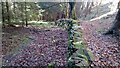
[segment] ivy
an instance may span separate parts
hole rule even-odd
[[[90,65],[92,59],[90,58],[93,57],[90,51],[89,53],[88,50],[86,50],[85,44],[83,42],[81,38],[81,34],[82,35],[79,28],[81,27],[77,24],[77,21],[70,19],[61,19],[57,21],[56,20],[55,25],[56,25],[61,27],[66,30],[67,30],[68,34],[68,57],[67,55],[68,61],[68,68],[73,68],[75,66],[86,66]],[[76,60],[78,61],[80,62],[76,62]]]

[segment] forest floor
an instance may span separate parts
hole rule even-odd
[[[8,28],[3,28],[3,33],[2,37],[3,37],[2,43],[3,43],[2,47],[3,51],[3,65],[6,66],[53,66],[51,65],[59,66],[63,66],[67,65],[67,50],[68,40],[67,36],[68,36],[66,31],[60,28],[54,27],[56,28],[46,29],[25,28],[17,27],[19,28],[13,27],[6,27]]]
[[[107,18],[109,19],[98,20],[89,22],[87,21],[81,22],[80,25],[82,26],[83,36],[83,37],[86,42],[88,47],[92,52],[94,55],[94,59],[93,63],[97,66],[120,66],[120,37],[117,36],[117,37],[113,35],[103,35],[103,33],[107,31],[112,25],[113,19],[111,18]]]
[[[59,66],[63,66],[67,65],[67,52],[68,38],[67,31],[64,30],[60,28],[55,27],[53,28],[39,28],[41,29],[35,28],[30,28],[12,27],[5,27],[7,28],[3,28],[2,38],[2,42],[3,56],[2,54],[3,60],[3,65],[8,66],[43,66],[52,65]],[[113,35],[102,35],[103,33],[109,29],[112,24],[113,19],[112,18],[108,18],[103,20],[99,20],[88,22],[90,21],[84,21],[80,22],[81,27],[83,34],[84,41],[86,42],[88,47],[92,52],[94,54],[94,58],[93,63],[97,66],[120,66],[120,37],[116,37]]]

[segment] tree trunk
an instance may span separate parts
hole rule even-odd
[[[4,2],[1,2],[2,10],[2,18],[3,28],[5,26],[5,22],[4,13]]]
[[[69,2],[69,7],[70,5],[69,10],[69,18],[72,18],[72,12],[74,8],[75,2]]]
[[[105,35],[112,34],[119,35],[120,23],[120,8],[119,8],[115,19],[113,23],[113,25],[111,29],[108,29],[110,30],[106,32]]]
[[[25,1],[25,14],[26,20],[25,18],[26,26],[27,27],[28,26],[28,22],[27,15],[27,3]]]
[[[117,7],[119,10],[120,6],[120,2],[119,0]]]
[[[8,25],[11,25],[10,16],[9,5],[8,1],[6,1],[6,2],[7,14],[8,18],[7,16],[8,23],[7,21]]]
[[[13,2],[13,5],[14,9],[13,10],[14,14],[13,18],[14,16],[14,21],[17,22],[16,18],[17,20],[16,15],[16,5],[15,7],[16,3],[17,2]]]
[[[24,7],[23,3],[21,3],[21,11],[22,23],[22,28],[24,25],[24,14],[23,16],[24,11],[23,7]]]
[[[69,7],[68,2],[65,7],[66,7],[66,17],[64,18],[68,18],[69,16]]]

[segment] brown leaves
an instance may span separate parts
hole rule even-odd
[[[36,33],[32,33],[31,31],[29,32],[33,34],[28,34],[30,35],[29,38],[34,39],[36,40],[33,40],[27,44],[29,46],[25,46],[20,48],[22,50],[18,52],[20,53],[17,53],[17,55],[10,57],[6,58],[8,59],[7,61],[9,62],[5,62],[4,66],[5,65],[10,65],[14,66],[14,65],[18,66],[22,65],[20,66],[37,66],[39,65],[44,66],[48,64],[49,63],[53,63],[57,65],[58,67],[59,65],[63,66],[67,64],[67,44],[68,46],[67,41],[67,32],[66,32],[61,29],[55,29],[57,28],[53,29],[55,30],[51,29],[48,31],[47,31],[43,29],[37,29],[37,31],[41,30],[41,32]],[[12,60],[9,59],[12,58]],[[4,60],[6,60],[5,58]],[[53,46],[54,45],[56,46]]]
[[[92,51],[95,57],[94,61],[95,65],[99,66],[97,65],[103,66],[101,65],[106,66],[104,65],[109,66],[118,66],[119,61],[116,60],[120,60],[120,57],[119,59],[120,55],[119,56],[120,52],[118,48],[119,48],[119,45],[120,39],[115,38],[117,37],[112,36],[108,35],[110,36],[105,36],[101,34],[101,33],[96,30],[99,30],[104,29],[108,27],[108,25],[109,25],[111,24],[107,22],[99,23],[99,21],[94,21],[96,22],[86,22],[82,23],[83,33],[84,34],[83,37],[86,41],[86,42],[88,45],[88,46]],[[91,25],[92,23],[92,27]]]

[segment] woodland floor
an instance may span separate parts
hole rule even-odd
[[[111,25],[113,20],[110,18],[106,19],[106,20],[104,19],[103,21],[99,20],[94,21],[90,22],[86,21],[87,22],[82,22],[81,24],[83,32],[83,37],[86,42],[88,47],[92,52],[94,55],[94,59],[93,63],[97,66],[119,66],[120,68],[120,37],[117,37],[113,35],[103,35],[103,33],[109,29]]]
[[[54,64],[56,66],[63,66],[67,65],[67,40],[68,42],[67,35],[68,37],[67,32],[62,29],[58,28],[44,29],[38,29],[26,28],[22,28],[11,27],[7,28],[4,28],[3,31],[4,34],[2,35],[3,37],[2,44],[3,42],[3,60],[4,66],[46,66],[52,64]]]
[[[3,28],[2,40],[3,46],[2,44],[3,54],[3,65],[8,66],[45,66],[49,64],[54,64],[57,66],[65,66],[67,63],[67,45],[68,40],[67,36],[68,36],[66,31],[60,28],[59,28],[43,29],[24,28],[18,27],[20,28],[12,27],[6,27],[8,28]],[[101,35],[107,30],[108,30],[111,25],[112,20],[110,18],[103,21],[99,20],[90,22],[86,21],[80,23],[80,24],[82,27],[84,41],[86,42],[88,47],[92,52],[94,54],[94,58],[95,58],[93,62],[96,66],[120,66],[120,37],[116,37],[112,35]]]

